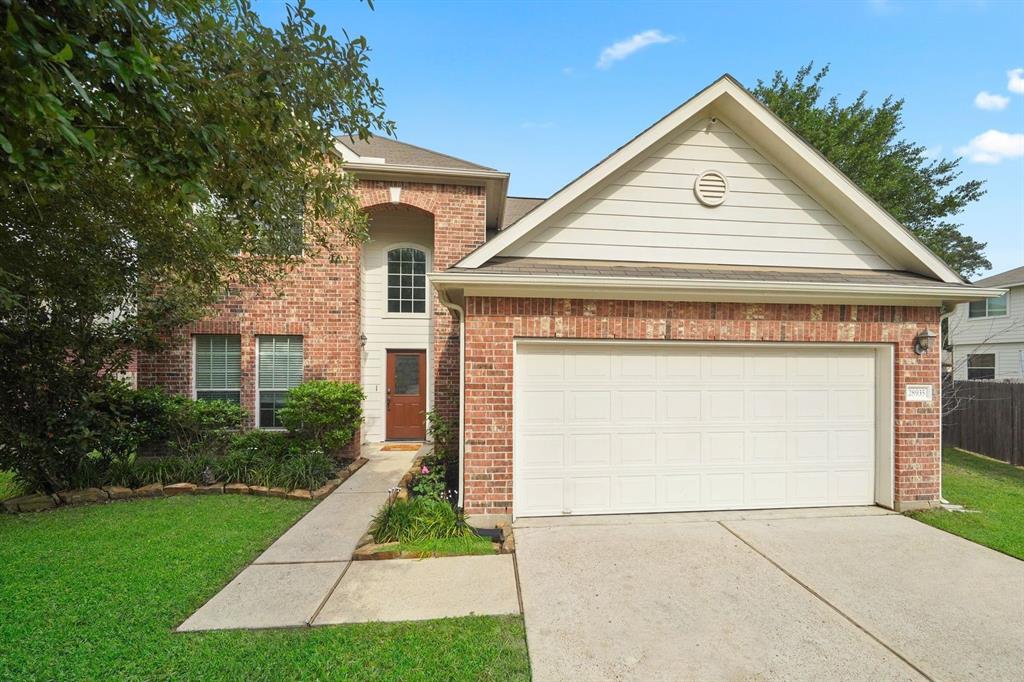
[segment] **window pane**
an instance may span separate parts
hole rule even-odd
[[[259,380],[258,385],[260,389],[278,389],[285,390],[301,383],[303,378],[303,339],[299,336],[261,336],[258,340],[258,362]]]
[[[995,372],[994,368],[968,368],[968,380],[990,380],[995,378]]]
[[[987,353],[985,354],[974,354],[968,355],[967,364],[969,368],[994,368],[995,364],[995,355],[991,353]]]
[[[228,335],[197,335],[195,339],[195,354],[194,377],[197,392],[201,390],[230,389],[238,390],[240,386],[240,337]]]
[[[1007,311],[1008,292],[996,298],[988,299],[987,302],[987,313],[989,316],[998,315],[1005,315]]]
[[[278,409],[286,403],[287,391],[265,391],[261,390],[259,401],[259,426],[262,428],[279,428],[283,427],[278,418]]]
[[[970,318],[983,317],[986,315],[986,301],[982,300],[983,301],[973,301],[969,303],[969,309],[968,314]]]
[[[420,364],[418,355],[397,355],[395,358],[394,392],[398,395],[419,395],[420,391]]]

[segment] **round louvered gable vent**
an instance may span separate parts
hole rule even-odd
[[[710,170],[701,173],[695,181],[694,192],[698,200],[706,206],[712,207],[721,205],[725,200],[728,190],[728,183],[724,175],[717,171]]]

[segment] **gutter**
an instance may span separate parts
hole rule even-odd
[[[463,507],[464,476],[464,462],[465,392],[465,312],[463,308],[449,299],[446,291],[438,289],[439,299],[442,304],[457,314],[459,321],[459,417],[458,440],[458,476],[459,486],[457,504],[458,509]]]

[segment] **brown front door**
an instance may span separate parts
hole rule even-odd
[[[387,440],[425,440],[426,386],[426,351],[389,351],[387,353],[387,390],[386,435]]]

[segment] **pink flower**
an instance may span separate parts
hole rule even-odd
[[[424,464],[421,468],[421,474],[429,474],[430,472],[429,468],[425,465]]]

